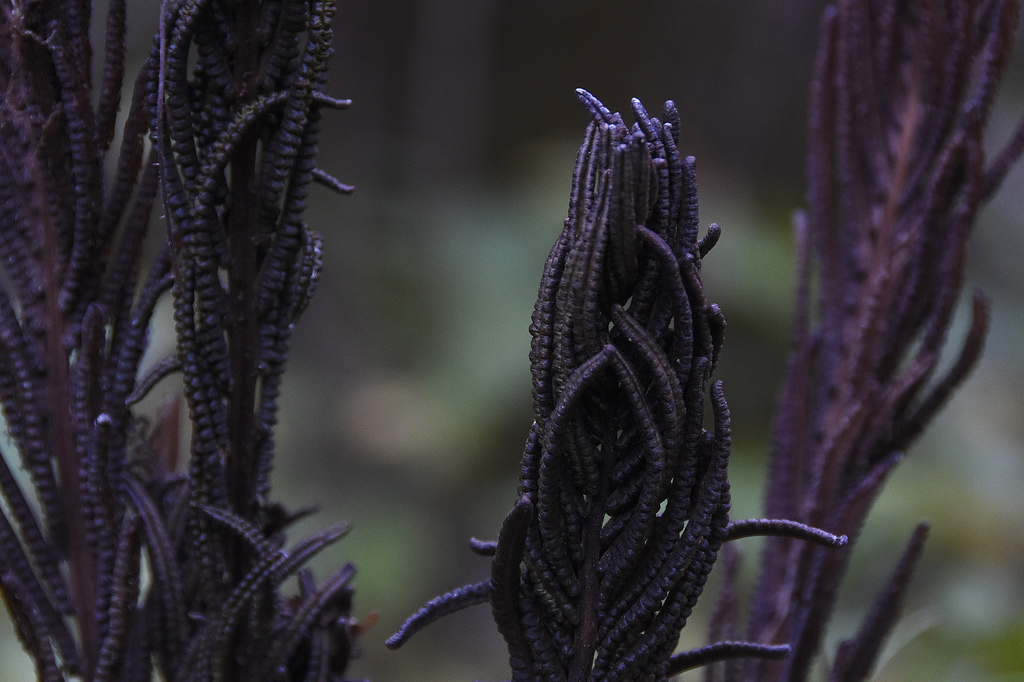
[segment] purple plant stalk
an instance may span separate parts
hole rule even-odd
[[[937,368],[962,288],[967,240],[979,211],[1024,149],[1024,122],[993,160],[986,157],[984,133],[998,85],[1010,55],[1020,14],[1016,0],[844,0],[825,12],[812,89],[808,165],[808,209],[795,219],[799,259],[793,349],[774,425],[766,494],[766,515],[795,520],[850,536],[852,545],[836,552],[778,537],[767,541],[746,635],[754,640],[791,646],[791,655],[783,661],[746,661],[727,680],[804,680],[819,651],[853,544],[888,474],[976,363],[988,328],[989,305],[980,293],[973,296],[970,328],[950,368],[938,375]],[[926,531],[923,525],[916,530],[892,580],[858,634],[841,646],[831,673],[833,681],[864,680],[895,617]]]

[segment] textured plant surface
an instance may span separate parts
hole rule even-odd
[[[775,423],[767,487],[767,514],[789,518],[856,537],[888,474],[978,360],[988,327],[989,307],[982,295],[975,293],[969,329],[958,355],[942,373],[937,367],[961,292],[967,240],[979,211],[1024,149],[1024,123],[991,161],[986,158],[985,128],[1020,17],[1016,1],[846,0],[827,10],[823,22],[812,95],[808,165],[809,211],[796,217],[799,258],[794,348]],[[749,636],[761,641],[791,644],[792,654],[782,662],[750,662],[729,679],[804,680],[818,652],[851,549],[828,553],[810,545],[773,537],[768,541],[750,618]],[[869,674],[895,618],[927,528],[922,524],[914,533],[891,582],[857,636],[841,645],[830,675],[836,680],[860,680]]]
[[[757,520],[729,524],[728,458],[730,449],[729,414],[721,384],[709,379],[721,349],[725,320],[719,308],[706,300],[700,276],[701,261],[720,236],[717,224],[699,241],[694,159],[678,153],[678,118],[673,103],[665,103],[665,121],[649,116],[638,101],[633,102],[637,122],[630,127],[587,92],[579,91],[593,118],[578,157],[567,221],[545,267],[530,330],[535,420],[523,456],[519,500],[503,524],[497,544],[474,542],[476,551],[493,556],[491,578],[437,598],[412,617],[388,645],[398,646],[425,624],[463,606],[488,601],[508,647],[514,680],[662,680],[685,669],[724,658],[785,656],[789,649],[736,641],[717,642],[697,651],[672,654],[724,540],[741,535],[779,533],[840,547],[846,539],[786,521]],[[712,429],[705,429],[705,402],[710,394]]]
[[[331,38],[332,2],[166,2],[152,53],[140,71],[120,135],[115,128],[124,71],[125,2],[113,1],[107,14],[102,75],[94,88],[91,75],[90,2],[4,3],[0,15],[0,204],[0,282],[0,393],[9,439],[0,462],[0,591],[41,680],[147,680],[156,672],[165,679],[340,679],[352,650],[350,564],[317,585],[304,563],[346,531],[339,525],[285,549],[284,527],[295,517],[269,500],[276,403],[291,331],[312,293],[320,268],[320,239],[302,220],[309,183],[315,179],[346,189],[314,168],[320,108],[347,105],[322,94]],[[178,473],[177,402],[171,403],[152,430],[131,408],[165,375],[183,374],[192,434],[187,474]],[[178,352],[139,372],[154,306],[172,288]],[[162,189],[169,230],[155,261],[143,264],[143,248],[155,196]],[[297,595],[279,593],[281,582],[298,573]],[[20,481],[13,472],[20,462],[30,479]],[[116,170],[105,178],[107,159]]]
[[[961,349],[949,359],[943,353],[962,292],[966,243],[980,210],[1024,150],[1024,123],[997,152],[984,134],[1020,19],[1018,0],[839,0],[825,12],[811,96],[807,211],[797,216],[798,275],[792,356],[774,425],[764,519],[729,522],[730,417],[722,386],[711,378],[723,350],[724,316],[705,296],[701,267],[720,234],[714,225],[699,239],[694,161],[679,153],[679,114],[670,102],[659,120],[634,100],[632,125],[580,90],[592,120],[577,161],[568,218],[546,264],[530,330],[534,415],[513,507],[494,542],[472,541],[472,550],[491,559],[490,577],[429,601],[388,643],[395,648],[436,618],[473,604],[488,603],[507,646],[513,681],[661,681],[699,665],[706,680],[805,680],[824,670],[836,682],[868,679],[898,615],[929,527],[919,524],[858,632],[829,652],[822,646],[855,540],[892,469],[976,363],[988,331],[989,305],[976,293]],[[354,567],[346,564],[317,582],[306,563],[347,531],[344,523],[291,544],[284,533],[301,515],[274,502],[270,485],[279,394],[292,332],[314,292],[321,267],[321,239],[304,221],[307,192],[314,181],[343,192],[350,189],[314,167],[321,111],[349,104],[323,94],[335,8],[331,0],[164,0],[153,45],[129,93],[123,97],[126,1],[110,0],[103,27],[94,27],[90,0],[0,0],[0,396],[6,432],[0,459],[0,594],[40,680],[343,680],[361,629],[350,616]],[[677,654],[678,639],[715,565],[721,574],[706,647]],[[173,303],[177,350],[143,366],[154,309],[165,297]],[[741,597],[739,557],[729,540],[769,534],[749,607]],[[473,122],[438,113],[446,129],[435,149],[476,154]],[[401,139],[402,162],[436,164],[432,145]],[[156,415],[142,414],[140,404],[155,389],[175,392]],[[179,445],[179,411],[188,406],[188,446]],[[445,112],[472,100],[445,90]],[[149,227],[159,194],[166,230]],[[375,414],[366,428],[390,428]],[[89,35],[104,36],[96,56]]]

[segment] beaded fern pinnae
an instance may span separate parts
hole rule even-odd
[[[785,516],[857,537],[888,476],[980,359],[989,324],[989,304],[981,293],[973,294],[967,333],[947,367],[943,363],[944,349],[962,293],[968,240],[980,211],[1024,150],[1024,120],[1000,149],[991,145],[986,129],[1021,17],[1017,0],[843,0],[825,11],[812,86],[807,167],[809,209],[795,220],[798,260],[793,350],[774,425],[766,488],[767,514]],[[794,654],[783,663],[746,662],[730,680],[804,680],[818,656],[849,557],[774,537],[767,541],[747,631],[757,638],[789,642]],[[914,530],[890,580],[859,632],[839,646],[831,679],[862,680],[870,673],[897,615],[928,528],[923,523]]]
[[[720,308],[706,300],[700,274],[701,263],[721,234],[716,224],[699,240],[694,161],[678,152],[678,119],[674,105],[666,102],[664,122],[652,116],[634,99],[635,124],[630,126],[584,90],[578,93],[593,118],[579,153],[565,226],[547,261],[530,329],[535,420],[523,456],[518,501],[504,522],[497,543],[473,542],[475,552],[493,556],[491,578],[437,598],[412,617],[388,643],[395,648],[435,618],[471,604],[489,602],[499,631],[506,640],[514,681],[662,680],[687,668],[735,656],[784,657],[789,648],[734,641],[718,642],[698,651],[672,653],[724,541],[750,534],[781,533],[839,547],[846,540],[793,522],[758,520],[730,524],[727,464],[730,448],[729,414],[721,384],[710,381],[721,351],[725,324]],[[704,429],[704,404],[710,392],[712,428]]]
[[[233,3],[214,0],[170,0],[164,4],[153,50],[137,76],[117,155],[111,153],[123,75],[126,2],[112,0],[107,15],[102,77],[93,107],[89,2],[25,3],[0,9],[0,84],[4,89],[0,130],[0,248],[3,258],[0,298],[0,396],[11,440],[0,461],[0,591],[40,679],[129,680],[282,679],[340,679],[353,650],[349,564],[318,585],[303,564],[346,532],[340,524],[284,550],[284,528],[296,517],[269,499],[279,389],[292,330],[313,292],[320,269],[321,240],[302,220],[310,182],[348,189],[314,167],[321,109],[348,105],[323,94],[334,6],[330,0]],[[192,432],[187,476],[177,472],[176,409],[167,410],[149,436],[132,407],[168,374],[181,372]],[[139,372],[153,310],[162,294],[172,289],[178,344],[176,353]],[[169,230],[157,257],[144,268],[143,255],[152,204],[162,189]],[[12,472],[15,456],[30,474],[30,491]],[[298,594],[280,595],[281,582],[297,573]],[[103,179],[107,157],[117,160],[114,178]],[[148,581],[143,586],[143,556],[149,564]]]

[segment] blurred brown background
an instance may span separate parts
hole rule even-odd
[[[385,651],[382,641],[428,598],[488,575],[488,562],[468,552],[470,535],[492,539],[515,496],[519,454],[531,420],[527,327],[541,267],[564,217],[575,154],[588,119],[573,90],[586,87],[613,109],[626,110],[635,95],[653,112],[669,97],[680,107],[682,152],[697,156],[703,224],[719,222],[725,233],[704,268],[709,297],[723,305],[729,324],[719,375],[725,381],[736,433],[732,472],[735,517],[759,515],[766,436],[785,360],[791,281],[789,214],[802,203],[806,98],[821,2],[677,0],[340,0],[330,95],[354,99],[352,110],[326,114],[320,165],[358,188],[349,198],[315,190],[308,219],[325,237],[326,263],[319,290],[297,330],[286,382],[275,483],[277,496],[294,508],[318,502],[322,511],[295,530],[303,534],[344,518],[355,525],[351,534],[316,561],[320,576],[343,560],[358,564],[356,612],[379,615],[350,674],[382,682],[420,682],[507,679],[506,653],[485,606],[459,613],[425,630],[398,652]],[[1024,400],[1024,274],[1024,174],[1018,169],[983,216],[972,244],[969,282],[994,299],[993,330],[981,366],[892,478],[861,539],[828,644],[853,631],[917,521],[929,517],[934,527],[904,615],[877,680],[1024,680]],[[1016,60],[991,131],[1003,141],[1024,109],[1024,62]],[[0,679],[29,679],[14,642],[0,642]],[[713,582],[684,634],[685,645],[699,645],[714,590]],[[154,6],[131,15],[142,51],[155,24]],[[756,539],[741,543],[748,571],[759,557]]]

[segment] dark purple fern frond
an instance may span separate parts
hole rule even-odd
[[[665,103],[665,121],[653,117],[634,99],[635,124],[628,125],[588,92],[577,92],[593,118],[576,162],[567,221],[545,265],[530,330],[535,419],[523,454],[518,501],[504,521],[497,543],[471,542],[474,552],[493,557],[490,581],[470,585],[432,600],[387,642],[395,648],[433,619],[474,603],[489,600],[498,630],[506,640],[513,680],[525,682],[660,681],[694,666],[740,657],[779,658],[789,647],[726,640],[692,652],[674,653],[679,637],[701,593],[723,542],[749,535],[780,534],[838,547],[847,540],[793,521],[749,520],[730,525],[727,468],[731,442],[729,413],[721,383],[710,380],[721,351],[725,325],[721,309],[707,301],[700,275],[701,262],[721,235],[715,224],[698,240],[695,161],[678,153],[678,115],[672,102]],[[712,427],[705,428],[705,403],[710,403]]]
[[[807,174],[809,211],[796,220],[799,260],[793,349],[774,424],[766,494],[766,512],[856,538],[887,474],[968,374],[980,356],[990,317],[986,298],[976,293],[966,338],[947,370],[939,371],[944,347],[962,290],[966,244],[980,208],[1021,153],[1023,124],[990,164],[985,157],[985,125],[1012,47],[1020,8],[1016,0],[924,1],[914,0],[843,0],[825,12],[812,87]],[[735,679],[804,680],[816,658],[848,559],[848,548],[837,552],[787,538],[768,538],[751,613],[749,636],[755,640],[790,644],[794,655],[782,662],[749,662]],[[861,661],[862,673],[847,665],[851,679],[861,679],[872,661]],[[861,650],[877,656],[877,647]]]
[[[322,108],[344,108],[348,102],[324,95],[335,8],[332,0],[274,0],[234,3],[217,0],[169,0],[161,7],[161,23],[149,58],[138,72],[120,132],[128,2],[111,0],[102,26],[104,46],[96,79],[91,72],[93,3],[76,0],[54,3],[6,3],[0,12],[0,398],[8,435],[0,463],[0,593],[40,679],[122,680],[341,679],[355,649],[349,584],[355,569],[347,564],[318,587],[304,563],[345,533],[337,526],[283,550],[286,526],[299,517],[271,501],[269,486],[278,393],[293,326],[313,295],[322,265],[322,240],[302,219],[312,180],[348,189],[314,167]],[[192,439],[188,476],[178,471],[179,399],[173,397],[150,430],[139,401],[176,372],[183,375]],[[168,290],[173,293],[178,335],[177,354],[142,369],[155,309]],[[149,231],[157,191],[162,191],[169,229],[163,236]],[[301,571],[300,595],[282,595],[281,582]]]

